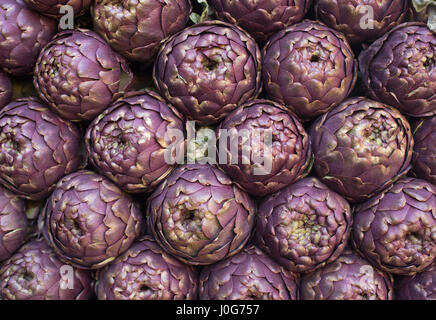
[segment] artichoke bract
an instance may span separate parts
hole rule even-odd
[[[361,202],[382,191],[392,184],[394,180],[403,175],[410,169],[413,147],[413,139],[410,126],[405,117],[397,110],[387,105],[362,97],[348,99],[313,123],[310,133],[312,148],[315,157],[314,168],[317,175],[325,184],[351,202]]]
[[[2,108],[9,103],[12,97],[12,82],[8,75],[0,69],[0,109]]]
[[[56,35],[42,50],[37,61],[34,72],[34,85],[43,101],[64,118],[76,121],[91,120],[105,109],[115,100],[121,96],[124,91],[129,89],[133,78],[129,67],[125,59],[113,51],[109,45],[95,33],[89,30],[77,29],[62,32]]]
[[[46,243],[43,239],[35,239],[27,243],[22,247],[8,260],[4,263],[0,269],[0,297],[7,300],[87,300],[92,298],[93,294],[91,286],[91,276],[89,272],[84,270],[76,269],[61,262],[53,251]]]
[[[161,184],[147,200],[147,211],[148,230],[152,233],[159,244],[168,252],[184,262],[193,265],[204,265],[211,264],[235,254],[241,250],[249,239],[254,223],[256,208],[255,204],[246,193],[241,190],[221,171],[214,167],[207,165],[194,164],[179,167]]]
[[[28,224],[25,212],[26,208],[26,204],[24,200],[21,199],[6,189],[0,187],[0,261],[3,261],[9,258],[21,245],[24,241],[28,230]]]
[[[0,111],[0,184],[22,197],[31,200],[40,200],[46,198],[60,178],[85,166],[87,158],[82,141],[80,130],[75,124],[63,119],[37,100],[32,98],[14,100]]]
[[[310,120],[328,111],[343,101],[351,92],[355,85],[357,74],[357,63],[353,53],[344,35],[318,22],[307,20],[289,27],[272,36],[263,49],[263,68],[262,72],[264,87],[267,97],[281,104],[285,105],[303,120]]]
[[[412,276],[400,276],[396,277],[395,282],[395,300],[436,300],[436,265],[431,268],[419,273]]]
[[[261,89],[261,56],[259,48],[253,38],[245,31],[235,26],[218,21],[208,21],[185,29],[168,39],[159,51],[154,67],[154,83],[160,94],[190,120],[195,120],[201,124],[212,124],[218,122],[234,109],[251,99],[257,97]]]
[[[308,177],[276,193],[265,198],[259,206],[258,220],[255,233],[258,246],[288,270],[299,273],[312,271],[323,266],[328,263],[333,261],[343,252],[348,240],[352,223],[352,218],[350,206],[344,198],[329,189],[316,178]]]
[[[109,180],[91,171],[82,170],[69,175],[60,180],[47,202],[40,217],[39,224],[45,239],[54,250],[61,260],[83,269],[95,269],[102,268],[128,249],[135,239],[139,237],[143,229],[142,214],[131,198]]]
[[[356,43],[369,42],[377,39],[382,36],[388,31],[403,21],[407,15],[408,11],[408,0],[330,0],[315,0],[315,10],[317,17],[329,26],[343,33],[351,43]]]
[[[214,8],[217,15],[220,19],[239,26],[250,33],[258,42],[266,41],[271,35],[290,25],[294,24],[301,21],[311,6],[313,0],[262,0],[253,2],[248,0],[235,1],[233,0],[213,0],[210,1]]]
[[[350,249],[346,248],[340,256],[334,261],[324,267],[313,272],[302,276],[300,283],[300,300],[393,300],[393,288],[391,276],[377,269]]]
[[[379,268],[391,273],[403,275],[411,275],[423,271],[433,263],[436,257],[436,187],[424,180],[413,178],[402,178],[386,191],[376,196],[355,208],[355,212],[352,236],[352,240],[355,247],[365,258]]]
[[[362,82],[369,97],[398,108],[402,113],[415,117],[436,115],[436,97],[434,93],[436,89],[436,70],[435,66],[436,44],[436,36],[422,23],[404,23],[393,29],[370,45],[366,50],[362,51],[359,57],[359,65],[362,76]]]
[[[27,8],[21,0],[2,0],[0,3],[0,66],[6,72],[16,76],[26,75],[32,72],[40,51],[50,40],[56,32],[56,21],[44,16]]]
[[[220,165],[233,180],[244,190],[253,195],[262,196],[272,193],[289,185],[300,179],[307,172],[311,159],[310,140],[304,128],[296,116],[284,107],[271,101],[263,100],[253,100],[230,113],[218,127],[219,152],[225,162]],[[266,135],[269,130],[272,145],[268,145]],[[234,145],[237,146],[238,154],[233,153]],[[239,137],[246,136],[246,140],[240,141]],[[263,164],[259,163],[262,158]]]
[[[435,117],[425,118],[417,123],[415,132],[414,133],[414,150],[412,162],[413,170],[417,176],[430,182],[436,185],[436,115]]]
[[[115,50],[127,58],[139,62],[150,63],[155,56],[162,41],[166,38],[178,32],[184,28],[188,21],[191,10],[190,0],[125,0],[121,1],[105,0],[96,0],[93,9],[94,30],[100,34],[111,46]]]
[[[110,179],[122,189],[127,192],[138,193],[152,191],[164,178],[170,174],[174,167],[166,162],[165,152],[169,151],[169,146],[172,142],[167,134],[171,130],[177,130],[183,134],[184,126],[181,115],[172,111],[161,97],[150,91],[128,93],[125,98],[116,102],[96,118],[88,128],[86,136],[86,144],[91,162],[98,171]]]
[[[124,253],[109,265],[98,271],[98,276],[95,289],[98,300],[190,300],[197,299],[198,283],[198,276],[196,270],[191,266],[184,264],[167,253],[149,236],[144,236],[136,242]]]
[[[27,7],[44,15],[54,18],[60,18],[66,13],[64,12],[61,13],[61,8],[64,6],[69,6],[73,8],[74,15],[77,17],[87,12],[93,1],[91,0],[23,0]]]
[[[236,255],[202,269],[199,282],[200,291],[199,295],[201,300],[298,300],[297,278],[296,275],[284,269],[259,249],[254,246],[249,246]]]

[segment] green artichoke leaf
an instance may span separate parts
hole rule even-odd
[[[209,17],[213,15],[213,11],[212,7],[208,4],[207,0],[195,0],[193,4],[194,10],[191,14],[190,16],[190,20],[195,24],[196,24],[209,20]],[[196,13],[196,9],[198,6],[200,13]]]

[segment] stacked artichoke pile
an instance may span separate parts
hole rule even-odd
[[[221,300],[436,299],[436,32],[436,1],[402,0],[204,0],[0,0],[0,299]]]

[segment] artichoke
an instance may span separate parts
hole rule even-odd
[[[318,22],[307,20],[289,27],[275,34],[268,42],[263,49],[263,82],[266,93],[269,98],[286,106],[297,114],[304,121],[309,120],[328,111],[343,101],[351,92],[355,85],[357,74],[357,64],[352,51],[345,37],[340,33]]]
[[[244,0],[239,1],[229,0],[210,0],[213,6],[217,15],[220,19],[239,26],[247,31],[259,42],[263,42],[268,39],[271,35],[290,25],[300,22],[311,6],[313,0],[260,0],[256,1]]]
[[[413,170],[417,176],[430,182],[436,185],[436,117],[429,118],[426,118],[419,122],[414,132],[414,150],[412,162],[413,166]]]
[[[73,8],[74,14],[76,17],[82,15],[87,12],[90,6],[93,1],[91,0],[23,0],[27,7],[44,15],[54,18],[58,18],[62,17],[65,13],[61,13],[61,8],[64,6],[69,6]]]
[[[36,62],[40,50],[49,42],[51,38],[56,32],[56,21],[41,15],[25,7],[22,0],[2,0],[0,3],[0,67],[12,75],[23,75],[31,73]]]
[[[12,97],[12,82],[10,78],[0,69],[0,109],[2,108],[9,103]]]
[[[320,269],[308,274],[302,276],[300,283],[300,296],[302,300],[393,300],[393,288],[391,276],[375,268],[347,247],[340,256],[333,262]]]
[[[44,48],[41,52],[34,71],[34,84],[42,100],[63,117],[69,120],[91,120],[109,106],[111,102],[121,96],[122,92],[130,87],[132,78],[130,70],[124,58],[114,52],[107,43],[92,31],[78,29],[65,31],[58,34]]]
[[[423,272],[416,274],[413,276],[398,276],[395,280],[395,300],[436,300],[436,264],[433,267]]]
[[[436,0],[411,0],[412,4],[414,5],[410,6],[409,15],[409,21],[419,21],[427,23],[428,28],[434,33],[436,32]]]
[[[314,168],[319,178],[328,186],[351,202],[361,202],[380,192],[392,184],[394,180],[403,175],[409,170],[413,147],[413,139],[410,126],[405,117],[392,107],[363,97],[349,99],[320,118],[313,124],[310,133],[315,160]]]
[[[86,156],[82,146],[80,130],[74,124],[61,118],[37,100],[32,98],[15,100],[0,111],[0,182],[5,187],[24,198],[32,200],[40,200],[46,198],[60,178],[81,168],[86,164]]]
[[[220,146],[219,151],[226,159],[221,166],[234,181],[244,190],[253,195],[262,196],[272,193],[289,185],[300,179],[307,172],[311,159],[311,151],[309,137],[297,117],[284,107],[271,101],[263,100],[253,100],[230,113],[223,121],[218,128],[218,135]],[[232,145],[238,145],[238,155],[234,154]],[[267,136],[269,131],[272,145],[268,145]],[[248,140],[240,142],[239,137],[245,135]],[[256,158],[264,158],[262,166]],[[245,157],[247,151],[249,159]]]
[[[257,97],[261,89],[261,57],[259,48],[250,35],[238,27],[218,21],[208,21],[188,28],[171,37],[162,47],[159,52],[154,67],[154,83],[161,95],[189,119],[194,120],[201,124],[212,124],[218,122],[234,109],[251,99]]]
[[[103,177],[90,171],[82,170],[69,175],[60,180],[47,202],[40,217],[39,225],[46,240],[61,260],[83,269],[95,269],[102,268],[128,249],[133,242],[142,232],[142,215],[139,209],[128,195],[124,193],[110,181]]]
[[[197,299],[198,276],[193,267],[184,264],[162,250],[150,236],[144,236],[132,245],[130,249],[125,252],[109,265],[98,271],[98,277],[95,290],[99,300],[188,300]]]
[[[310,272],[335,260],[343,251],[347,243],[352,223],[352,219],[350,205],[341,196],[330,190],[316,178],[309,177],[285,188],[263,200],[259,207],[259,212],[256,230],[256,238],[258,246],[288,270],[295,272]]]
[[[407,15],[408,11],[408,0],[331,0],[315,0],[315,10],[317,17],[330,27],[343,33],[351,43],[372,42],[385,34],[389,30],[403,21]]]
[[[184,28],[188,21],[191,10],[191,5],[189,0],[125,0],[121,1],[105,0],[96,0],[93,10],[94,29],[109,43],[114,50],[131,60],[147,63],[151,63],[157,52],[162,40],[176,33]]]
[[[436,36],[422,23],[406,23],[398,26],[377,40],[359,55],[359,65],[362,76],[362,81],[369,97],[398,108],[401,112],[414,117],[431,116],[436,114],[436,98],[434,94],[436,87],[436,69],[435,65],[436,47]]]
[[[43,239],[36,239],[29,242],[22,247],[8,260],[3,264],[0,270],[0,294],[2,299],[13,300],[87,300],[92,298],[93,294],[91,286],[91,276],[89,272],[84,270],[75,269],[68,265],[63,264]]]
[[[25,239],[27,232],[28,224],[25,213],[26,205],[25,201],[19,198],[9,191],[1,187],[0,188],[0,261],[3,261],[9,258],[13,253],[13,252],[19,248]]]
[[[401,275],[411,275],[423,271],[433,263],[436,257],[436,187],[424,180],[413,178],[402,178],[386,191],[376,196],[355,208],[355,213],[352,237],[354,246],[366,259],[379,268],[388,272]]]
[[[297,276],[292,273],[285,270],[255,246],[249,246],[234,256],[202,269],[199,283],[201,300],[298,300]]]
[[[256,210],[255,203],[242,191],[223,172],[212,166],[196,164],[178,167],[154,192],[147,200],[147,210],[148,228],[153,234],[158,243],[168,252],[184,262],[193,265],[204,265],[211,264],[235,254],[241,250],[248,241],[253,227]]]

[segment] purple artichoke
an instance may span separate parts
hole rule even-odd
[[[302,276],[300,283],[300,294],[301,300],[393,300],[393,288],[391,276],[375,268],[357,254],[349,249],[345,249],[339,258],[324,267],[306,275]]]
[[[369,261],[379,268],[391,273],[403,275],[411,275],[423,271],[433,263],[436,257],[436,187],[423,180],[412,178],[402,178],[386,191],[376,196],[355,208],[355,213],[352,237],[353,243],[358,251]]]
[[[14,251],[18,249],[24,241],[28,230],[28,224],[25,213],[26,205],[25,201],[19,198],[9,191],[1,187],[0,188],[0,261],[3,261],[7,259],[12,255]]]
[[[261,89],[261,57],[259,48],[250,35],[238,27],[218,21],[208,21],[188,28],[171,37],[163,46],[159,52],[154,67],[154,82],[161,95],[189,119],[195,120],[202,124],[210,124],[218,122],[234,109],[251,99],[257,97]]]
[[[50,40],[56,32],[56,21],[43,16],[25,7],[22,0],[0,0],[0,67],[10,74],[19,76],[31,73],[35,65],[39,52]]]
[[[297,277],[292,273],[285,270],[260,250],[254,246],[249,246],[234,256],[204,268],[201,273],[199,284],[201,300],[298,300]]]
[[[417,176],[430,182],[436,185],[436,117],[429,118],[426,118],[417,124],[414,134],[414,150],[412,163],[413,165],[413,170]]]
[[[266,40],[273,34],[288,26],[301,21],[311,6],[313,0],[260,0],[256,1],[248,0],[242,0],[238,1],[230,0],[211,0],[210,3],[214,6],[216,14],[220,19],[239,26],[250,33],[257,41],[262,42]]]
[[[60,178],[81,168],[86,164],[86,158],[81,141],[81,135],[79,129],[72,123],[61,118],[37,100],[31,98],[15,100],[0,111],[0,183],[21,197],[32,200],[40,200],[46,198]]]
[[[351,209],[347,201],[337,194],[329,189],[317,179],[310,177],[302,180],[266,198],[259,206],[259,213],[256,230],[256,237],[258,246],[288,270],[299,273],[312,271],[334,261],[343,251],[347,243],[352,223]]]
[[[311,158],[311,151],[309,137],[299,120],[284,107],[271,101],[263,100],[253,100],[230,113],[223,121],[218,128],[218,135],[220,146],[219,151],[226,159],[221,166],[234,181],[244,190],[253,195],[262,196],[275,192],[298,180],[307,173]],[[265,139],[269,131],[272,143],[270,147]],[[247,134],[247,141],[241,141],[238,137]],[[238,155],[233,155],[233,145],[237,146]],[[263,159],[263,166],[259,164],[258,157]],[[249,152],[248,159],[244,157],[245,152]],[[258,172],[261,170],[266,172]]]
[[[231,181],[229,177],[216,168],[208,165],[185,165],[176,169],[154,192],[148,199],[147,208],[148,229],[152,232],[158,243],[167,251],[185,263],[196,265],[202,265],[211,264],[235,254],[241,250],[248,241],[253,227],[256,210],[255,203]]]
[[[423,272],[416,274],[412,276],[398,276],[395,280],[395,300],[436,300],[436,264],[433,267]]]
[[[131,60],[148,63],[152,63],[155,56],[162,41],[166,38],[182,30],[187,24],[191,10],[191,5],[189,0],[125,0],[121,1],[105,0],[96,0],[93,11],[94,28],[111,46],[116,51]]]
[[[351,202],[359,202],[367,199],[385,189],[409,170],[413,147],[413,139],[410,126],[405,117],[395,109],[387,105],[361,97],[349,99],[317,120],[313,125],[310,133],[315,160],[314,167],[317,175],[325,184]]]
[[[315,10],[317,17],[330,27],[343,33],[351,43],[371,42],[382,36],[389,30],[403,21],[407,15],[408,11],[408,0],[320,0],[315,0]]]
[[[11,80],[6,73],[4,73],[0,68],[0,109],[2,108],[9,103],[12,97],[12,82]]]
[[[91,0],[23,0],[27,7],[44,15],[54,18],[60,18],[66,13],[62,12],[61,14],[61,8],[64,6],[69,6],[73,8],[74,14],[76,17],[86,13],[90,6],[93,1]]]
[[[357,75],[357,63],[348,42],[342,34],[318,22],[307,20],[289,27],[274,35],[263,48],[263,81],[267,96],[273,100],[285,105],[303,120],[310,120],[328,111],[343,101],[351,92],[355,84]]]
[[[172,112],[160,96],[150,91],[131,93],[125,98],[116,102],[97,117],[89,127],[86,136],[87,146],[91,161],[98,171],[110,179],[122,189],[128,192],[137,193],[152,191],[158,184],[170,174],[174,167],[166,163],[165,155],[172,142],[167,134],[169,130],[178,130],[183,133],[184,127],[181,115]]]
[[[68,265],[63,264],[43,239],[38,239],[29,242],[22,247],[8,260],[3,264],[0,270],[0,292],[1,298],[9,300],[87,300],[92,298],[93,294],[91,286],[91,276],[89,272],[84,270],[75,269]]]
[[[197,299],[198,281],[198,276],[194,268],[184,264],[162,250],[150,236],[144,236],[132,245],[129,250],[125,252],[109,265],[99,271],[98,278],[95,291],[99,300],[188,300]]]
[[[398,108],[402,113],[415,117],[436,115],[436,97],[434,93],[436,89],[436,69],[435,65],[436,47],[436,36],[422,23],[406,23],[398,26],[377,40],[359,55],[359,64],[362,75],[362,81],[369,97]]]
[[[69,30],[57,34],[53,39],[41,52],[34,71],[34,84],[42,100],[46,102],[50,107],[66,119],[78,121],[83,120],[91,120],[109,106],[111,102],[121,96],[122,92],[130,87],[132,75],[124,58],[112,51],[109,45],[94,32],[86,30]]]
[[[102,268],[128,249],[133,242],[142,232],[142,215],[139,209],[128,195],[124,193],[110,181],[105,178],[90,171],[79,171],[65,177],[60,180],[46,204],[40,217],[40,226],[45,238],[61,260],[74,265],[79,268],[88,269],[95,269]]]

